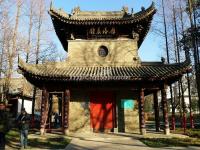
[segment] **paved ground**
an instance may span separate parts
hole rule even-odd
[[[72,140],[70,144],[67,146],[65,150],[153,150],[157,148],[150,148],[138,140],[139,136],[140,137],[142,136],[138,134],[106,134],[88,133],[81,133],[77,134],[71,135]],[[200,148],[198,147],[169,147],[165,148],[161,148],[159,149],[166,150],[189,150],[187,149],[194,150],[199,150]],[[166,137],[165,135],[161,134],[155,134],[154,137],[156,136],[161,137]],[[147,137],[150,136],[152,136],[152,132],[151,134],[148,134]],[[176,135],[172,135],[172,134],[169,136],[178,136]]]
[[[146,145],[139,141],[139,138],[143,137],[142,135],[136,134],[125,134],[123,133],[113,134],[89,133],[75,133],[77,134],[72,134],[68,137],[73,139],[72,140],[70,144],[64,149],[67,150],[156,150],[200,150],[200,147],[176,147],[156,148],[150,148],[146,146]],[[185,138],[186,136],[178,134],[171,134],[167,136],[160,132],[161,133],[156,133],[152,131],[150,131],[144,136],[146,137],[162,138],[179,137]],[[19,142],[14,144],[17,147],[6,147],[6,150],[17,149],[18,149],[19,145]],[[39,137],[39,133],[37,134],[30,134],[30,137],[35,138]],[[53,136],[57,136],[58,135],[50,134],[48,132],[48,137],[49,135]],[[34,150],[39,150],[41,149],[35,148],[31,148]]]

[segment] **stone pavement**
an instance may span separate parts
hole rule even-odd
[[[91,133],[77,133],[75,134],[70,136],[72,139],[71,143],[67,146],[65,150],[153,150],[157,149],[167,150],[200,150],[200,147],[175,147],[157,148],[150,148],[146,146],[146,145],[139,141],[139,138],[142,137],[141,135],[137,134],[111,134]],[[154,136],[155,136],[162,137],[160,136],[166,137],[166,135],[158,134],[157,135],[153,135]],[[148,138],[150,136],[153,134],[147,134]],[[177,136],[172,134],[169,136]]]

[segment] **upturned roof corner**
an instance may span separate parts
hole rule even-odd
[[[141,11],[134,14],[132,14],[128,13],[128,7],[123,7],[121,11],[81,11],[80,7],[76,7],[73,9],[71,14],[66,13],[64,10],[54,8],[52,3],[51,2],[49,13],[50,14],[52,18],[56,18],[62,21],[63,22],[71,24],[79,24],[79,23],[75,21],[82,21],[81,25],[82,24],[86,24],[84,25],[90,24],[92,24],[88,22],[95,21],[96,21],[100,20],[102,25],[103,22],[101,21],[106,21],[106,20],[110,21],[111,20],[122,21],[126,24],[131,23],[142,20],[142,19],[147,18],[154,15],[156,12],[155,4],[153,1],[149,8],[142,10]],[[117,24],[121,22],[119,22],[114,23]],[[97,21],[96,23],[92,23],[94,24],[98,23]],[[107,23],[105,22],[104,22],[105,24]]]

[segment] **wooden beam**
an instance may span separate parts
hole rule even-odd
[[[144,90],[142,87],[139,92],[140,92],[139,95],[139,119],[140,125],[139,123],[140,128],[140,132],[143,136],[144,135],[146,134],[145,123],[144,108]]]
[[[43,88],[42,92],[42,96],[41,109],[41,114],[40,127],[40,131],[41,135],[44,135],[45,133],[45,129],[47,118],[48,112],[46,111],[48,111],[47,107],[49,106],[47,106],[48,100],[48,90],[47,92],[46,88]]]
[[[63,91],[63,90],[66,86],[67,83],[68,87],[70,86],[70,89],[74,89],[81,88],[86,89],[84,88],[91,89],[95,89],[93,88],[100,89],[106,89],[119,90],[117,89],[128,90],[137,91],[138,89],[138,87],[142,87],[146,89],[153,90],[159,90],[160,84],[162,81],[158,80],[154,81],[147,81],[143,80],[133,81],[98,81],[100,82],[86,81],[79,82],[71,81],[48,81],[29,78],[27,77],[28,80],[33,84],[39,88],[42,89],[44,84],[48,89],[46,90],[53,92],[58,91]]]
[[[66,136],[69,132],[69,109],[70,95],[70,90],[68,89],[67,88],[64,92],[64,121],[63,119],[64,122],[63,131]]]

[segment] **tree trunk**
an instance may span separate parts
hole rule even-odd
[[[13,67],[14,59],[16,55],[17,51],[17,42],[16,44],[17,39],[17,35],[19,20],[21,8],[22,2],[21,4],[21,0],[18,0],[17,3],[17,11],[15,19],[15,24],[13,33],[12,42],[12,49],[10,53],[9,51],[8,58],[8,70],[6,82],[7,82],[6,85],[7,85],[6,90],[6,95],[8,94],[9,90],[11,77],[13,73]]]
[[[31,0],[30,3],[30,7],[29,22],[28,37],[27,48],[26,63],[30,62],[29,61],[29,55],[31,47],[31,36],[33,24],[33,0]]]
[[[169,59],[170,61],[169,54],[168,40],[167,31],[167,26],[166,22],[165,13],[164,1],[162,0],[162,8],[163,14],[164,24],[165,38],[166,49],[167,57],[167,61],[168,65],[170,63]],[[175,130],[175,111],[173,111],[174,107],[174,101],[172,87],[170,84],[170,92],[171,100],[172,114],[172,118],[171,116],[172,121],[171,119],[172,125],[172,130]]]
[[[40,44],[41,36],[40,38],[41,33],[42,19],[43,13],[44,13],[42,9],[43,8],[43,4],[42,0],[40,0],[39,5],[39,14],[38,18],[39,16],[38,25],[37,37],[36,52],[36,64],[40,63],[39,62],[39,58]],[[32,117],[33,117],[32,119],[34,120],[34,114],[35,104],[36,94],[37,90],[36,92],[36,88],[34,85],[33,93],[33,97],[32,101],[33,99],[32,112]]]
[[[182,6],[180,3],[180,8],[181,16],[180,20],[181,22],[181,26],[183,38],[183,49],[185,52],[185,57],[186,61],[191,62],[190,57],[189,49],[188,49],[186,45],[186,41],[184,33],[184,29],[183,16],[183,11]],[[187,71],[187,80],[188,92],[189,102],[190,118],[190,127],[193,128],[194,128],[193,114],[192,109],[191,102],[192,104],[191,97],[191,90],[190,86],[191,88],[190,83],[189,74]]]
[[[167,103],[166,90],[166,85],[164,84],[161,89],[162,99],[162,105],[163,113],[164,127],[164,132],[166,135],[170,134],[169,124],[168,117]]]

